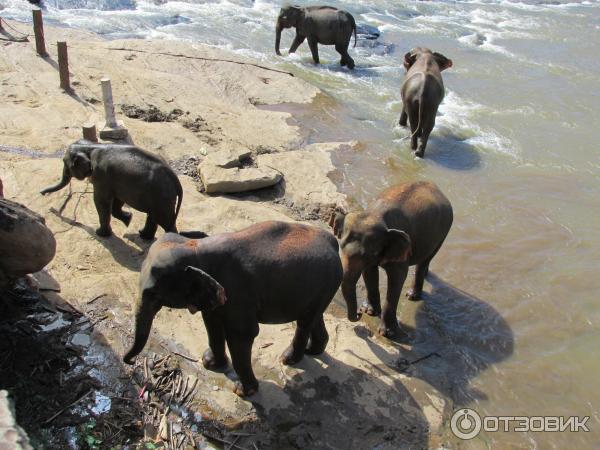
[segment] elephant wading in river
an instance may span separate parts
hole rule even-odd
[[[314,62],[319,65],[318,44],[329,45],[335,45],[335,49],[341,56],[340,64],[352,70],[355,66],[354,60],[348,55],[348,48],[354,32],[354,46],[356,46],[356,24],[352,15],[348,12],[327,6],[313,6],[307,7],[289,6],[281,9],[276,24],[276,41],[275,48],[277,55],[281,55],[280,50],[280,44],[282,29],[296,27],[296,35],[288,53],[294,53],[299,46],[307,39]]]
[[[43,195],[57,191],[68,185],[72,177],[82,180],[89,177],[94,188],[93,197],[99,218],[100,226],[96,231],[97,235],[104,237],[111,236],[110,218],[111,214],[128,226],[131,220],[131,213],[122,210],[124,203],[137,210],[147,213],[146,224],[139,234],[143,239],[152,240],[159,224],[165,231],[176,231],[176,220],[183,197],[183,190],[177,175],[162,158],[131,145],[101,144],[83,140],[70,145],[63,159],[64,164],[62,178],[60,182],[41,191]]]
[[[152,245],[142,267],[140,278],[140,297],[135,314],[135,341],[123,359],[130,364],[143,349],[148,339],[154,317],[163,306],[174,308],[187,308],[192,314],[201,311],[208,335],[209,348],[203,353],[204,368],[213,369],[227,366],[226,343],[239,380],[234,389],[239,396],[251,395],[258,390],[258,383],[251,367],[251,355],[253,342],[259,331],[259,323],[279,324],[297,321],[297,326],[292,342],[280,358],[286,366],[300,361],[305,353],[315,355],[324,351],[328,341],[323,315],[343,279],[337,240],[330,233],[308,225],[272,221],[259,223],[238,232],[221,234],[201,239],[190,239],[178,234],[167,233]]]
[[[417,182],[395,185],[382,192],[368,211],[345,214],[340,212],[332,214],[330,224],[341,243],[343,271],[342,292],[347,305],[349,321],[359,321],[362,312],[381,317],[379,334],[392,338],[401,334],[396,315],[397,306],[402,288],[406,278],[409,266],[417,265],[413,287],[408,293],[409,299],[420,300],[424,281],[431,261],[440,248],[450,229],[453,219],[453,211],[449,201],[434,183]],[[366,286],[368,300],[357,311],[356,285],[361,273]],[[386,299],[381,309],[379,290],[379,265],[386,271],[388,284]]]
[[[445,93],[441,72],[446,69],[452,67],[453,62],[441,54],[428,49],[418,47],[405,54],[403,64],[407,71],[406,76],[401,88],[401,95],[403,104],[402,111],[399,121],[399,126],[406,126],[408,121],[410,122],[411,136],[411,147],[417,157],[423,157],[429,136],[434,127],[438,108],[444,97]],[[417,142],[420,137],[420,144]]]

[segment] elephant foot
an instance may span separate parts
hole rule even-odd
[[[145,240],[149,241],[153,240],[155,236],[155,232],[150,233],[142,229],[143,230],[139,230],[139,234],[142,239]]]
[[[399,126],[404,127],[406,127],[408,123],[407,116],[401,115],[401,116],[399,120]]]
[[[414,153],[416,157],[423,158],[424,154],[424,149],[419,149],[414,152]]]
[[[347,66],[350,70],[353,70],[355,68],[355,64],[354,61],[348,61]]]
[[[238,381],[234,383],[233,392],[240,397],[247,397],[252,395],[258,392],[259,386],[257,381],[252,382],[245,385],[242,382]]]
[[[285,365],[293,365],[297,363],[302,359],[304,355],[303,354],[298,354],[294,350],[292,345],[290,345],[282,354],[280,358],[281,363]]]
[[[327,337],[324,341],[320,341],[314,340],[310,337],[308,345],[305,351],[305,354],[311,355],[313,356],[322,354],[324,352],[328,342],[329,338]]]
[[[223,359],[216,359],[214,354],[209,347],[204,353],[202,357],[202,363],[204,368],[208,370],[215,371],[223,370],[228,367],[228,360],[224,355]]]
[[[389,326],[383,323],[381,323],[378,328],[378,334],[385,337],[389,339],[398,338],[405,338],[409,336],[403,331],[401,329],[398,324],[393,326]]]
[[[421,300],[422,290],[420,290],[410,289],[406,294],[407,298],[411,301],[419,301]]]
[[[363,302],[358,311],[360,313],[365,313],[370,316],[380,316],[381,312],[381,308],[374,308],[368,300]]]
[[[102,237],[109,237],[112,235],[112,231],[110,227],[105,227],[107,228],[101,227],[96,229],[96,235]]]

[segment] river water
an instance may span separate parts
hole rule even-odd
[[[320,47],[322,66],[314,67],[306,43],[293,56],[277,57],[274,53],[274,23],[280,3],[260,0],[147,2],[128,0],[47,0],[45,21],[96,31],[110,38],[132,37],[182,39],[223,47],[289,70],[323,89],[334,100],[320,99],[317,111],[297,109],[298,120],[311,130],[308,140],[355,139],[362,143],[358,151],[336,156],[341,187],[357,204],[366,205],[378,191],[394,182],[425,179],[435,181],[453,202],[456,220],[446,243],[432,264],[433,292],[458,292],[463,301],[432,302],[428,314],[437,318],[436,326],[452,340],[470,368],[460,372],[470,393],[455,405],[472,407],[482,415],[529,416],[567,415],[588,416],[589,433],[485,432],[469,443],[448,437],[446,445],[470,448],[600,448],[600,357],[600,56],[600,2],[479,0],[418,2],[390,0],[332,1],[328,3],[352,12],[359,24],[378,26],[382,37],[366,46],[364,40],[352,53],[358,68],[353,72],[340,68],[336,52]],[[451,58],[455,66],[443,73],[447,91],[424,159],[413,159],[405,130],[394,127],[400,112],[399,89],[403,77],[402,56],[413,46],[427,46]],[[24,0],[0,0],[3,16],[29,21],[29,6]],[[283,33],[282,48],[288,48],[294,34],[289,29]]]

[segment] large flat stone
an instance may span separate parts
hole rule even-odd
[[[223,168],[228,168],[241,167],[243,161],[251,156],[251,151],[247,149],[224,149],[208,154],[202,163],[206,165],[208,164]]]
[[[223,168],[202,162],[199,167],[199,173],[207,193],[230,193],[245,192],[259,189],[275,185],[280,181],[282,177],[281,173],[274,169],[266,167],[230,168]]]

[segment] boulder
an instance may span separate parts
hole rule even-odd
[[[230,149],[226,149],[211,153],[210,152],[201,164],[215,166],[223,168],[228,168],[241,167],[243,162],[249,159],[252,153],[250,150],[244,149],[238,149],[234,150]]]
[[[282,176],[280,172],[270,168],[253,167],[243,168],[223,168],[202,162],[199,167],[199,173],[207,193],[235,193],[255,190],[275,185],[281,180]]]
[[[53,259],[56,249],[56,243],[52,232],[46,227],[44,218],[20,204],[0,197],[0,286],[8,281],[40,270],[44,267]]]

